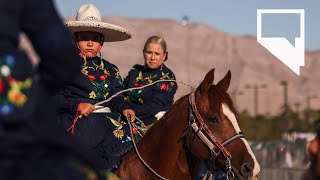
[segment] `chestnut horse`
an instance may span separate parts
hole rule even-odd
[[[119,168],[116,171],[116,175],[124,180],[129,179],[160,179],[154,172],[167,179],[177,179],[186,180],[195,178],[199,169],[199,162],[204,161],[207,169],[212,171],[218,169],[225,171],[232,180],[233,176],[237,179],[256,179],[257,175],[260,171],[260,167],[255,157],[238,125],[237,120],[238,114],[227,91],[230,83],[231,75],[230,70],[222,80],[213,86],[214,74],[214,69],[208,72],[200,86],[192,93],[179,99],[166,113],[162,119],[157,122],[150,128],[146,134],[137,144],[138,152],[146,163],[142,163],[134,149],[124,156]],[[146,164],[151,167],[147,168]]]

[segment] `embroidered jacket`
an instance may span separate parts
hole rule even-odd
[[[133,104],[134,108],[133,108],[137,116],[144,121],[145,124],[153,123],[156,119],[154,115],[161,111],[167,111],[173,103],[174,95],[177,89],[177,82],[159,82],[155,84],[141,89],[129,91],[126,95],[127,99]],[[125,88],[139,87],[143,87],[152,83],[158,80],[175,80],[175,76],[173,72],[163,64],[162,66],[154,70],[146,68],[146,66],[136,65],[129,71],[128,76],[124,80]]]
[[[57,109],[61,114],[66,113],[70,114],[74,116],[76,114],[77,108],[80,102],[85,102],[93,104],[100,102],[103,100],[105,100],[114,94],[120,91],[123,87],[123,82],[119,72],[118,68],[114,65],[105,60],[95,57],[97,58],[89,58],[85,61],[81,58],[78,60],[83,62],[81,69],[77,74],[75,79],[73,83],[61,89],[55,98],[57,105]],[[114,112],[120,113],[125,109],[131,108],[131,107],[124,98],[122,93],[114,98],[110,101],[102,105],[110,108]]]
[[[106,103],[101,105],[110,108],[112,112],[108,113],[93,113],[88,116],[78,119],[74,127],[74,137],[83,143],[85,147],[97,155],[99,159],[106,169],[112,168],[116,163],[120,162],[121,156],[132,148],[132,144],[130,134],[129,127],[125,119],[121,118],[121,112],[125,109],[132,109],[131,105],[125,99],[122,93]],[[59,126],[66,131],[70,128],[73,123],[79,103],[84,102],[94,104],[107,99],[118,92],[123,88],[123,83],[119,71],[116,66],[103,59],[97,58],[89,58],[85,61],[81,58],[78,60],[83,62],[81,69],[76,75],[73,83],[60,90],[54,98],[56,103],[59,114]],[[139,136],[138,131],[143,131],[145,127],[141,124],[136,124],[139,129],[135,129],[134,134],[135,138]],[[139,123],[137,120],[135,123]]]

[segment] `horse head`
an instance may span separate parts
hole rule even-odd
[[[227,91],[230,84],[231,74],[229,70],[226,76],[215,85],[213,85],[214,75],[214,69],[212,69],[205,77],[203,81],[194,93],[189,94],[189,129],[186,141],[187,146],[192,155],[197,159],[201,159],[205,161],[206,167],[209,171],[222,170],[226,172],[230,179],[234,177],[237,179],[256,179],[257,175],[260,171],[260,167],[248,143],[240,129],[238,123],[238,114]]]

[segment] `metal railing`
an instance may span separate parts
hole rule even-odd
[[[282,168],[276,169],[278,168],[262,168],[260,173],[258,177],[258,180],[301,180],[301,178],[305,170],[306,169],[288,168]]]
[[[258,177],[259,180],[300,180],[305,170],[308,166],[308,158],[306,153],[306,149],[307,141],[305,140],[298,140],[290,142],[286,141],[278,141],[256,142],[251,142],[250,145],[255,154],[256,157],[261,167],[261,171]]]

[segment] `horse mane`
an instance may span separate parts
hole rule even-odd
[[[226,105],[232,112],[236,117],[238,120],[240,116],[238,111],[235,107],[233,102],[230,96],[227,92],[221,91],[220,89],[216,88],[216,85],[213,85],[210,89],[210,91],[213,91],[213,93],[208,93],[208,95],[209,99],[213,102],[217,101],[218,102],[217,105],[220,110],[222,104]],[[209,104],[212,105],[212,103]]]
[[[177,100],[169,109],[159,121],[155,122],[153,126],[148,130],[146,134],[150,133],[150,131],[156,127],[158,128],[156,129],[166,129],[166,126],[167,128],[169,122],[168,119],[178,113],[181,113],[181,109],[185,110],[189,110],[186,108],[178,108],[181,106],[187,107],[188,105],[188,95],[185,95]],[[179,110],[179,112],[176,111]]]

